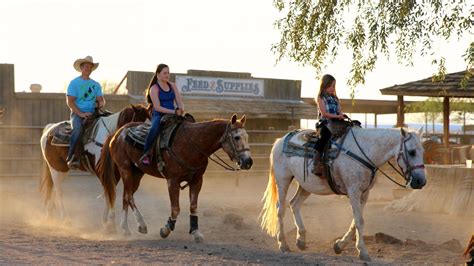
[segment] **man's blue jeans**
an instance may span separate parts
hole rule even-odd
[[[74,153],[75,147],[80,136],[82,129],[82,123],[84,119],[82,118],[78,115],[72,112],[70,118],[71,116],[71,120],[72,132],[70,142],[68,155],[67,160],[68,161],[69,161]]]
[[[151,122],[151,127],[147,136],[144,147],[144,153],[146,153],[151,149],[153,144],[158,136],[158,135],[160,131],[160,121],[163,114],[154,110],[153,110]]]

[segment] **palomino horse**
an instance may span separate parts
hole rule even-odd
[[[126,139],[128,128],[136,126],[144,123],[131,123],[118,130],[114,135],[109,137],[104,145],[99,166],[99,173],[110,208],[114,208],[116,180],[114,168],[118,170],[124,186],[123,197],[123,214],[121,222],[121,226],[125,235],[130,235],[128,224],[128,208],[130,207],[134,214],[137,224],[139,233],[147,233],[147,226],[134,200],[133,196],[138,188],[142,177],[144,173],[167,180],[169,194],[171,205],[171,214],[166,225],[160,229],[160,235],[165,239],[174,229],[176,220],[180,211],[179,202],[179,196],[180,190],[189,184],[190,212],[190,232],[196,242],[201,242],[203,237],[198,228],[197,203],[203,180],[203,176],[208,164],[208,157],[221,148],[227,153],[231,160],[237,163],[242,170],[250,169],[253,163],[250,153],[248,141],[248,136],[244,127],[245,123],[245,115],[239,121],[234,114],[230,120],[216,120],[198,123],[183,122],[177,129],[172,146],[163,152],[163,159],[165,163],[164,171],[159,172],[155,155],[149,166],[143,166],[139,161],[143,151],[132,146]],[[158,149],[160,144],[156,143],[155,149]],[[186,183],[184,187],[180,185]]]
[[[349,198],[353,213],[353,219],[349,229],[344,236],[335,242],[334,249],[337,254],[341,253],[343,248],[356,232],[356,246],[360,259],[370,260],[363,238],[364,221],[362,214],[369,194],[369,190],[373,187],[375,171],[389,160],[395,158],[407,183],[412,189],[421,189],[426,183],[423,161],[423,150],[418,132],[408,132],[403,129],[366,129],[353,127],[349,130],[343,144],[331,144],[341,153],[332,162],[331,171],[334,179]],[[305,230],[300,211],[303,202],[312,193],[320,195],[327,195],[334,194],[327,180],[311,174],[305,177],[305,173],[311,173],[312,162],[305,165],[305,159],[301,157],[288,157],[284,152],[285,137],[276,141],[273,146],[270,157],[270,169],[268,185],[262,200],[264,204],[261,214],[261,226],[268,234],[277,238],[279,249],[283,252],[290,250],[285,238],[283,226],[287,191],[292,180],[296,179],[298,186],[297,190],[290,203],[297,229],[297,246],[300,250],[305,248]],[[310,130],[302,131],[291,137],[290,141],[297,145],[302,145],[305,141],[300,138]]]
[[[63,122],[59,123],[45,125],[41,139],[41,147],[43,156],[46,163],[43,168],[40,187],[43,193],[48,217],[51,215],[51,212],[55,205],[52,196],[53,186],[55,193],[55,199],[59,207],[59,216],[62,220],[65,215],[64,211],[62,187],[61,186],[64,179],[67,175],[69,170],[66,160],[68,152],[68,145],[58,146],[52,144],[53,139],[49,133]],[[106,117],[100,117],[95,130],[95,137],[89,140],[84,143],[84,150],[88,160],[90,163],[86,165],[82,159],[81,161],[80,170],[89,172],[96,175],[96,166],[99,159],[102,148],[102,144],[108,135],[114,132],[117,128],[122,126],[129,122],[136,121],[145,121],[148,117],[148,113],[146,108],[140,105],[132,105],[123,109],[119,112]],[[110,210],[106,207],[106,211]],[[108,213],[103,214],[108,216]]]

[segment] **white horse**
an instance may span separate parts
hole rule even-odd
[[[69,144],[52,144],[53,137],[49,133],[63,122],[59,123],[46,125],[40,140],[42,153],[45,163],[42,171],[40,187],[44,196],[47,216],[51,217],[56,202],[59,207],[59,218],[64,220],[65,214],[63,200],[62,183],[68,174],[69,169],[66,161]],[[92,135],[84,144],[84,156],[85,160],[81,160],[80,170],[89,172],[96,176],[96,166],[100,157],[102,146],[106,138],[118,128],[127,123],[132,121],[143,122],[148,118],[148,113],[145,107],[138,105],[131,105],[118,112],[106,117],[100,117],[95,125]],[[109,215],[107,205],[104,214],[104,220]],[[55,193],[53,199],[53,188]],[[111,216],[115,215],[112,211]]]
[[[332,161],[331,173],[340,190],[348,196],[352,207],[353,219],[348,231],[334,243],[334,249],[337,254],[341,253],[343,248],[356,232],[356,247],[358,251],[359,258],[363,260],[370,260],[363,238],[364,221],[362,215],[370,190],[374,184],[373,178],[377,169],[391,159],[395,158],[407,183],[406,186],[415,189],[421,189],[426,182],[423,160],[423,150],[418,132],[408,132],[403,129],[373,129],[351,128],[342,144],[332,144],[333,148],[340,150],[339,156]],[[262,201],[264,205],[260,215],[262,228],[271,236],[277,237],[279,248],[282,252],[290,251],[285,238],[283,226],[287,191],[292,180],[296,179],[298,186],[297,190],[290,203],[297,229],[297,246],[300,250],[305,248],[305,229],[300,211],[302,204],[311,193],[322,195],[334,194],[327,180],[311,174],[312,161],[305,166],[305,159],[301,157],[289,157],[283,152],[285,139],[288,134],[275,142],[271,151],[269,181]],[[294,144],[299,145],[306,143],[301,137],[312,130],[306,130],[298,133],[288,140]]]

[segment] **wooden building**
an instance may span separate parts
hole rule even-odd
[[[198,122],[215,118],[230,118],[233,113],[247,116],[247,130],[250,136],[251,148],[255,166],[252,171],[256,173],[268,171],[268,154],[275,139],[284,135],[289,128],[300,128],[300,119],[316,119],[316,111],[314,107],[300,99],[301,89],[301,81],[251,77],[251,73],[242,73],[211,71],[190,70],[186,73],[172,75],[171,80],[176,82],[182,93],[186,111],[194,115]],[[49,93],[15,92],[14,83],[14,64],[0,64],[0,176],[37,176],[40,172],[42,159],[39,142],[43,127],[47,124],[54,123],[69,119],[69,110],[66,105],[64,93]],[[145,90],[153,73],[145,72],[129,71],[126,76],[126,88],[128,93],[124,95],[105,94],[107,109],[114,112],[118,111],[130,103],[145,103]],[[211,163],[208,172],[223,173]]]

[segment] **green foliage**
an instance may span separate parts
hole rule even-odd
[[[340,50],[346,48],[352,51],[352,61],[348,83],[354,91],[355,86],[365,83],[365,77],[368,72],[373,71],[379,55],[389,58],[394,48],[398,62],[409,65],[413,64],[412,59],[414,54],[434,56],[433,45],[435,39],[441,38],[447,40],[453,36],[459,37],[465,34],[473,34],[473,27],[474,23],[472,5],[462,0],[443,1],[441,0],[423,1],[408,0],[392,1],[382,0],[378,1],[356,0],[322,0],[318,1],[302,0],[274,0],[274,6],[286,16],[275,21],[275,25],[281,34],[279,43],[273,44],[272,49],[277,56],[278,60],[287,57],[294,61],[313,66],[318,74],[325,68],[327,63],[332,63]],[[474,59],[474,42],[472,42],[464,55],[468,70],[472,70]],[[434,79],[444,78],[443,71],[445,59],[439,61],[439,72]],[[461,85],[467,85],[468,75],[472,75],[471,71],[467,71],[466,77],[461,81]]]
[[[424,113],[425,117],[429,120],[437,120],[442,117],[443,107],[443,102],[442,98],[435,97],[431,97],[424,101],[416,102],[405,106],[405,112],[412,113]],[[450,111],[455,112],[453,119],[454,121],[459,122],[463,120],[465,116],[474,113],[474,100],[470,98],[450,98]]]
[[[103,94],[112,94],[118,84],[117,82],[112,82],[104,80],[100,82],[101,83]]]

